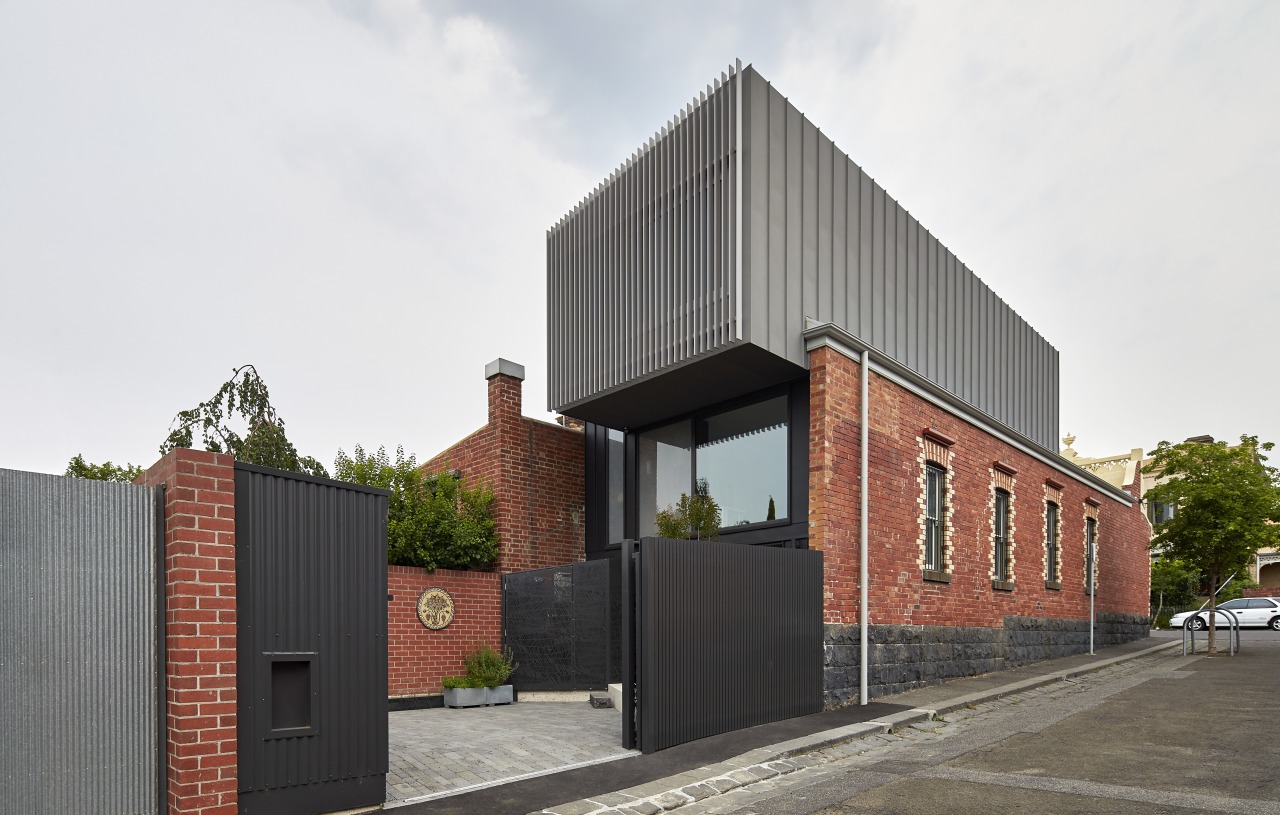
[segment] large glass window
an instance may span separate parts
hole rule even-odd
[[[680,421],[639,434],[637,441],[639,534],[643,536],[656,534],[656,512],[677,505],[682,495],[694,495],[695,485],[705,482],[709,494],[720,508],[722,529],[788,518],[788,397],[779,396],[730,410],[697,416],[691,421]]]
[[[698,419],[696,423],[696,480],[705,481],[710,495],[720,507],[722,528],[788,518],[787,421],[787,397],[779,397]]]
[[[608,533],[607,544],[613,544],[622,541],[624,537],[624,432],[610,429],[607,432],[606,460],[607,464],[607,503]]]
[[[682,494],[692,494],[692,435],[690,422],[682,421],[651,430],[638,435],[638,484],[639,534],[646,537],[656,534],[655,516],[658,510],[676,506]]]

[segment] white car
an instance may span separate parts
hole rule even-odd
[[[1233,612],[1240,627],[1269,627],[1280,632],[1280,597],[1264,597],[1262,598],[1239,598],[1222,603],[1217,608]],[[1199,630],[1207,628],[1208,610],[1176,613],[1170,619],[1170,627],[1175,628],[1184,626]],[[1229,627],[1231,623],[1226,613],[1216,614],[1218,627]]]

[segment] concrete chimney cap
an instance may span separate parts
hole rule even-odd
[[[519,380],[523,381],[525,377],[525,370],[524,366],[513,362],[503,358],[499,358],[485,365],[485,379],[488,380],[500,374],[510,376]]]

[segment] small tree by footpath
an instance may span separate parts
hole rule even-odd
[[[285,434],[284,423],[270,402],[267,386],[251,363],[234,369],[230,380],[222,384],[213,397],[191,409],[179,412],[171,423],[169,435],[159,448],[161,456],[178,447],[193,448],[195,432],[199,432],[205,450],[216,453],[228,453],[241,462],[325,477],[329,474],[317,460],[309,456],[300,456]],[[235,415],[246,423],[243,435],[232,428],[230,422]]]
[[[682,494],[675,507],[668,507],[658,511],[655,519],[658,535],[665,538],[699,540],[714,540],[718,538],[721,524],[721,511],[717,502],[710,496],[708,480],[700,477],[696,482],[694,495]]]
[[[77,454],[67,465],[63,476],[115,482],[132,483],[144,472],[141,466],[128,463],[124,465],[116,465],[109,461],[99,464],[93,464],[85,461],[81,454]]]
[[[1175,506],[1173,517],[1156,525],[1151,548],[1205,574],[1212,592],[1209,602],[1209,653],[1216,653],[1216,591],[1228,575],[1243,569],[1260,548],[1276,545],[1280,540],[1280,491],[1276,469],[1264,463],[1273,443],[1260,443],[1255,436],[1242,436],[1239,445],[1231,448],[1224,442],[1185,442],[1175,445],[1162,441],[1153,454],[1153,471],[1165,480],[1147,491],[1147,500]]]
[[[498,544],[493,512],[494,496],[484,482],[470,489],[451,471],[426,476],[418,467],[415,455],[405,456],[403,447],[397,447],[394,463],[382,446],[371,456],[358,444],[350,457],[340,449],[334,467],[337,479],[386,489],[391,492],[388,508],[388,562],[393,565],[415,566],[429,569],[444,568],[466,569],[488,566],[498,558]]]
[[[1164,608],[1186,606],[1195,603],[1200,583],[1200,576],[1198,571],[1177,560],[1161,557],[1151,564],[1151,605],[1157,609],[1152,616],[1158,625],[1165,625],[1160,620],[1168,616],[1164,614]]]

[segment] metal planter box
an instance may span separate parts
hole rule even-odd
[[[513,694],[512,685],[507,684],[502,686],[483,688],[445,688],[443,692],[444,696],[444,706],[452,708],[509,704],[513,702]]]

